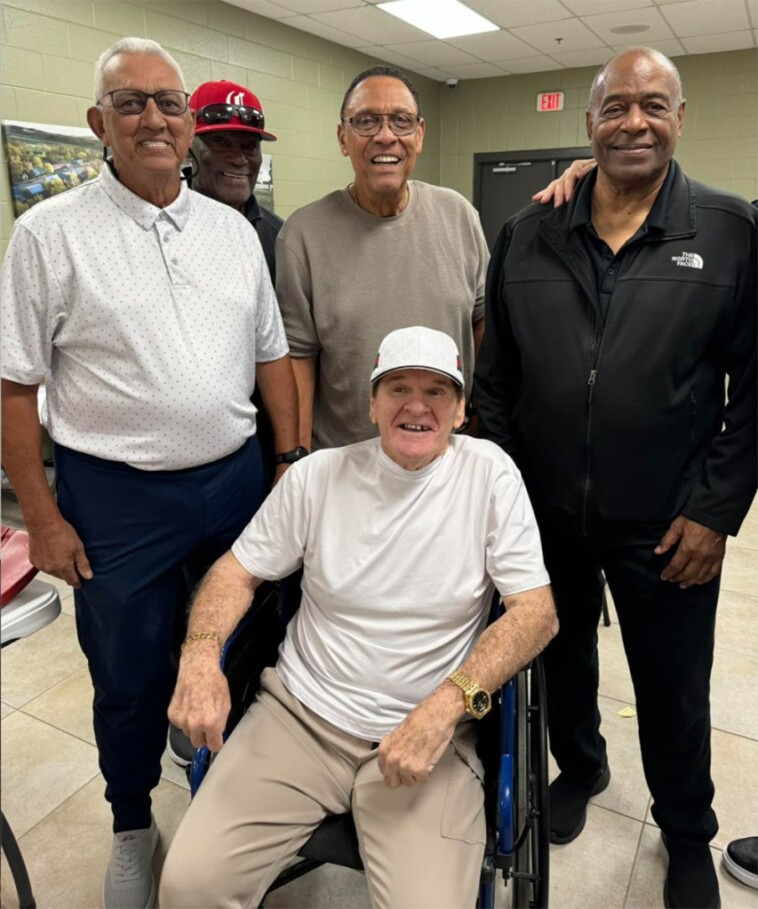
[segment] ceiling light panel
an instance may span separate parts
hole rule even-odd
[[[380,3],[377,8],[407,22],[439,39],[447,38],[498,30],[498,26],[478,14],[457,0],[393,0],[393,2]]]

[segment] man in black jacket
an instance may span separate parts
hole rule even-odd
[[[644,769],[670,860],[664,897],[667,906],[718,906],[720,894],[708,843],[718,830],[711,804],[709,687],[720,571],[727,534],[736,534],[756,490],[756,212],[746,201],[687,179],[672,157],[685,115],[679,75],[670,60],[650,48],[631,48],[611,60],[594,78],[587,115],[587,129],[598,168],[581,182],[569,205],[557,210],[533,204],[506,223],[493,252],[488,279],[485,335],[477,366],[475,391],[481,434],[501,444],[521,466],[539,521],[561,629],[546,653],[551,748],[562,773],[551,786],[551,839],[565,844],[582,832],[588,799],[608,786],[610,777],[597,700],[598,678],[597,635],[604,571],[615,602],[635,689]]]

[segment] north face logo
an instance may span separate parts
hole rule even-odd
[[[672,256],[671,260],[676,263],[677,266],[687,267],[699,269],[703,269],[703,260],[701,256],[695,253],[684,252],[678,256]]]

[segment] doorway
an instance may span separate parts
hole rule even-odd
[[[474,204],[479,212],[482,225],[488,245],[491,250],[505,221],[530,203],[532,195],[562,173],[575,159],[592,157],[588,147],[557,149],[478,153],[474,155]]]

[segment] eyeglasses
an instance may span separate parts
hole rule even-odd
[[[152,98],[161,113],[167,116],[178,116],[186,112],[188,105],[189,94],[179,90],[162,90],[155,93],[147,93],[134,89],[119,89],[106,93],[97,103],[101,105],[105,98],[109,98],[112,106],[118,114],[127,115],[141,114],[145,109],[148,99]]]
[[[196,114],[197,121],[209,125],[229,123],[236,116],[242,124],[263,130],[265,122],[263,113],[255,108],[245,106],[221,103],[204,106]]]
[[[400,112],[390,114],[364,113],[348,118],[341,118],[342,122],[347,122],[352,130],[358,135],[366,137],[373,137],[381,131],[385,118],[390,129],[395,136],[405,136],[413,134],[416,130],[421,120],[420,115]]]

